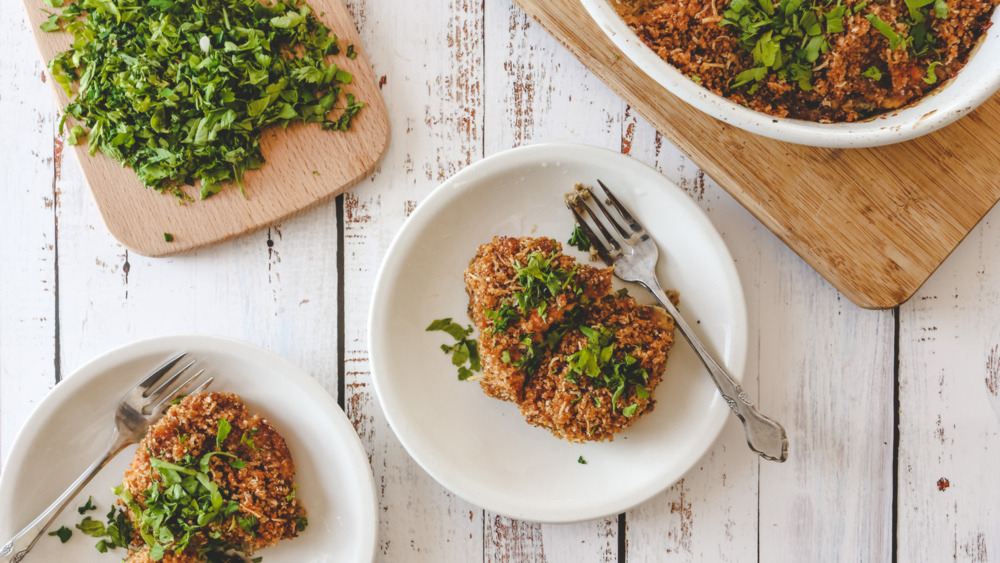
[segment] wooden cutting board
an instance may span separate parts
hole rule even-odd
[[[873,149],[820,149],[774,141],[737,129],[702,113],[673,96],[631,63],[602,32],[578,0],[514,0],[588,67],[788,245],[854,303],[866,308],[891,308],[908,299],[1000,198],[1000,96],[995,96],[969,116],[936,133],[909,142]]]
[[[110,232],[124,245],[139,254],[156,257],[170,255],[216,243],[269,226],[332,198],[373,173],[385,152],[389,141],[389,122],[378,84],[373,74],[351,15],[342,0],[311,0],[309,4],[338,37],[342,49],[353,43],[359,55],[352,60],[341,54],[330,60],[353,74],[352,84],[344,88],[367,104],[353,121],[349,132],[324,131],[317,125],[293,125],[284,130],[279,127],[265,128],[261,143],[266,163],[262,169],[246,173],[244,180],[245,198],[234,185],[207,199],[179,205],[175,197],[146,189],[131,170],[102,155],[89,156],[85,144],[76,147],[78,157],[100,212]],[[46,18],[41,9],[52,10],[41,0],[24,0],[37,44],[46,63],[69,46],[69,33],[45,33],[38,28]],[[49,77],[62,108],[69,102],[65,92]],[[164,241],[164,232],[174,236],[173,243]]]

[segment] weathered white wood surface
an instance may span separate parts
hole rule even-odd
[[[995,210],[911,302],[896,311],[866,312],[847,302],[507,0],[422,2],[349,1],[393,119],[393,143],[379,173],[338,200],[265,232],[175,259],[155,260],[129,254],[106,233],[72,154],[63,157],[55,107],[18,0],[0,0],[0,287],[0,465],[27,416],[55,382],[98,353],[145,336],[198,332],[228,335],[266,346],[304,367],[341,401],[368,450],[380,496],[380,561],[890,561],[986,561],[1000,556],[1000,488],[993,474],[1000,461],[1000,295],[1000,230]],[[513,146],[550,140],[577,141],[619,149],[664,171],[707,211],[729,244],[743,281],[750,313],[751,343],[747,383],[765,410],[784,422],[793,446],[786,465],[761,463],[747,452],[740,426],[732,420],[707,455],[677,485],[616,519],[566,526],[539,526],[487,513],[444,491],[407,456],[379,410],[368,370],[366,320],[372,281],[389,242],[408,214],[436,185],[471,162]]]

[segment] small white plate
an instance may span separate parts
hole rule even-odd
[[[564,251],[584,257],[566,245],[574,224],[562,198],[577,183],[594,184],[598,177],[610,186],[658,242],[661,252],[657,273],[664,287],[680,291],[681,312],[738,378],[742,377],[747,347],[746,307],[732,257],[707,217],[683,191],[654,170],[633,159],[611,151],[582,145],[554,144],[519,148],[490,157],[460,172],[429,195],[412,214],[390,246],[375,284],[369,323],[371,366],[375,387],[389,422],[412,457],[438,482],[461,497],[492,512],[530,521],[561,523],[587,520],[617,514],[654,496],[677,480],[706,452],[722,428],[729,411],[697,357],[679,334],[662,383],[655,391],[656,409],[610,443],[573,444],[557,439],[545,430],[527,425],[515,404],[485,397],[477,383],[457,381],[457,370],[439,347],[451,338],[443,333],[424,331],[430,321],[447,316],[469,325],[463,272],[479,246],[496,235],[550,237],[564,243]],[[631,293],[642,300],[647,294],[634,286]]]
[[[292,363],[264,349],[237,340],[208,336],[178,336],[147,340],[120,348],[93,360],[54,388],[31,415],[15,441],[0,478],[0,541],[4,541],[50,504],[106,447],[113,427],[113,411],[124,392],[169,357],[184,350],[216,379],[210,390],[236,393],[244,399],[251,411],[262,415],[284,436],[297,466],[298,493],[308,513],[309,527],[298,537],[257,553],[270,563],[329,562],[371,562],[375,556],[377,524],[375,489],[367,455],[352,425],[333,399],[315,380]],[[92,496],[99,510],[87,514],[102,521],[115,498],[109,488],[119,483],[136,447],[131,447],[106,466],[57,520],[50,531],[64,524],[75,532],[65,545],[54,537],[42,537],[30,554],[29,560],[113,563],[126,554],[120,549],[101,555],[94,547],[96,540],[73,528],[82,518],[75,509]]]

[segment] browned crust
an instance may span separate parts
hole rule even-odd
[[[725,0],[611,0],[625,21],[649,47],[687,76],[698,78],[702,86],[739,104],[770,115],[824,122],[851,122],[914,102],[965,67],[969,53],[990,25],[989,19],[999,0],[946,0],[950,11],[945,19],[929,18],[929,32],[937,38],[936,48],[912,59],[905,48],[890,49],[886,38],[868,22],[864,14],[873,13],[905,37],[909,30],[903,19],[909,12],[904,0],[871,1],[858,13],[844,17],[845,32],[829,35],[830,50],[819,58],[813,68],[813,91],[806,92],[772,74],[763,81],[755,94],[749,94],[749,85],[735,89],[728,88],[737,74],[753,66],[753,58],[738,45],[738,30],[731,26],[718,26],[729,3]],[[942,62],[935,69],[938,80],[934,85],[925,83],[928,65],[936,61]],[[878,82],[861,74],[874,65],[884,74]],[[843,0],[842,4],[852,8],[864,0]]]
[[[297,536],[296,518],[304,516],[305,512],[298,499],[294,497],[295,466],[285,440],[268,421],[250,412],[239,396],[229,393],[207,393],[189,396],[170,408],[161,420],[151,427],[139,445],[129,469],[124,474],[123,485],[144,508],[145,492],[155,478],[160,479],[158,472],[152,469],[150,460],[154,458],[174,463],[189,454],[198,459],[205,454],[215,450],[219,419],[229,421],[231,430],[221,450],[233,454],[247,465],[239,469],[232,467],[228,458],[217,456],[211,459],[211,474],[214,482],[221,486],[227,500],[236,500],[240,503],[239,517],[257,517],[257,525],[251,535],[240,526],[209,526],[220,530],[222,539],[230,544],[242,546],[247,553],[275,544],[279,540]],[[253,447],[241,440],[245,434],[253,441]],[[132,556],[143,562],[141,550]],[[198,561],[197,557],[185,560],[183,554],[178,561]],[[129,511],[130,518],[135,522],[135,516]]]
[[[493,333],[493,321],[484,314],[484,309],[495,310],[516,291],[522,290],[517,280],[515,262],[526,263],[532,253],[554,258],[554,264],[565,269],[574,266],[574,259],[561,253],[561,244],[547,238],[527,238],[495,237],[491,243],[481,245],[465,273],[466,288],[470,298],[469,312],[479,333],[478,342],[484,371],[479,383],[487,395],[518,404],[528,423],[548,429],[557,436],[574,442],[608,440],[654,408],[653,397],[639,399],[633,390],[618,399],[619,405],[638,404],[636,411],[630,418],[612,409],[612,390],[599,387],[585,377],[577,377],[575,383],[566,378],[569,367],[565,357],[586,346],[587,337],[578,330],[569,331],[551,352],[546,352],[536,373],[530,375],[513,364],[525,352],[520,340],[528,336],[537,342],[575,307],[586,307],[584,324],[591,327],[604,326],[617,334],[616,354],[631,353],[651,375],[646,386],[651,393],[661,380],[669,351],[673,344],[673,320],[660,310],[638,304],[630,297],[610,294],[612,270],[579,265],[576,276],[590,302],[585,305],[569,291],[550,299],[545,320],[535,313],[503,332]],[[513,362],[501,360],[505,351]]]

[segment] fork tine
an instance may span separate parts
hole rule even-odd
[[[603,236],[605,240],[610,248],[609,254],[613,256],[616,252],[620,251],[621,247],[618,241],[604,225],[600,218],[596,214],[590,205],[585,201],[577,198],[577,204],[584,208],[587,213]],[[585,188],[590,197],[585,199],[597,201],[597,199],[593,192],[590,188]],[[606,209],[603,214],[607,215]]]
[[[612,225],[622,238],[626,240],[630,237],[631,234],[623,228],[619,222],[609,211],[602,202],[600,198],[596,196],[590,188],[588,190],[591,194],[591,198],[602,213]]]
[[[167,373],[183,358],[186,356],[186,351],[185,353],[181,353],[169,359],[150,373],[149,375],[135,386],[135,388],[142,390],[144,394],[150,388],[154,385]]]
[[[152,397],[154,401],[157,396],[163,394],[181,375],[195,364],[195,360],[191,362],[181,368],[160,385],[154,391],[147,391],[143,393],[143,398]]]
[[[210,377],[199,385],[197,388],[190,392],[187,392],[188,388],[205,373],[205,370],[200,370],[186,380],[154,406],[150,409],[149,413],[158,413],[167,409],[174,400],[183,395],[187,395],[194,394],[203,390],[213,382],[214,378]]]
[[[643,233],[644,231],[643,227],[637,222],[631,214],[605,184],[599,178],[597,181],[607,196],[609,201],[621,215],[623,219],[627,222],[632,231],[636,233]],[[628,236],[627,234],[623,234],[623,236]]]
[[[612,265],[613,261],[604,244],[597,236],[590,227],[585,219],[579,212],[573,204],[567,201],[566,203],[573,214],[577,223],[583,231],[593,247],[597,252],[600,258],[608,265]]]

